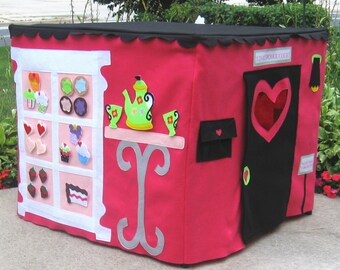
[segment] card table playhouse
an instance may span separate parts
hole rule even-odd
[[[292,29],[163,23],[111,23],[107,24],[47,25],[11,25],[12,48],[11,53],[15,74],[18,120],[19,168],[18,215],[25,220],[100,243],[175,264],[191,264],[223,257],[240,250],[253,238],[273,229],[288,217],[311,212],[313,207],[319,113],[325,72],[325,55],[328,32],[323,29]]]

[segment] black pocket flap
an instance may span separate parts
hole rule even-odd
[[[230,119],[225,119],[209,121],[202,121],[200,124],[199,136],[199,140],[202,142],[207,142],[212,141],[229,139],[237,136],[236,127],[235,121],[234,118],[228,118]]]

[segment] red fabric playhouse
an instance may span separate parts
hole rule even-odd
[[[113,23],[109,24],[46,25],[11,25],[12,47],[11,53],[14,65],[18,112],[19,162],[20,177],[18,203],[18,215],[28,221],[129,251],[150,256],[162,261],[178,264],[190,264],[223,257],[242,249],[254,237],[273,229],[287,217],[312,212],[313,206],[318,124],[325,68],[325,58],[327,31],[323,29],[291,29],[248,27],[237,27],[164,23]]]

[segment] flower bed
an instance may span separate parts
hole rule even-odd
[[[335,198],[340,195],[340,174],[335,174],[331,175],[328,171],[324,171],[316,181],[316,192],[318,193],[322,193],[331,198]]]

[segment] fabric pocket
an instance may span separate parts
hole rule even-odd
[[[208,121],[201,121],[200,126],[197,147],[196,162],[202,162],[216,160],[223,158],[231,157],[232,149],[232,138],[237,137],[236,126],[234,118],[225,119]]]

